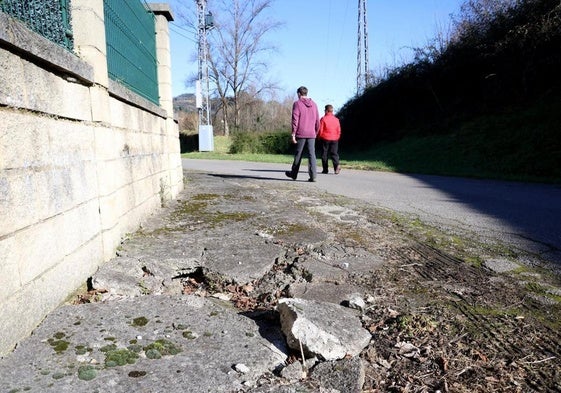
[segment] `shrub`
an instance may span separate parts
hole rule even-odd
[[[290,152],[290,142],[289,135],[285,132],[259,133],[237,132],[232,135],[232,141],[229,152],[233,154],[247,153],[260,154],[286,154]]]
[[[288,154],[291,152],[291,148],[290,135],[285,132],[273,132],[259,135],[264,152],[270,154]]]
[[[258,138],[256,134],[245,132],[236,132],[232,134],[232,141],[230,147],[230,153],[234,154],[247,153],[261,153]]]
[[[199,135],[196,133],[191,133],[179,132],[180,146],[180,153],[186,153],[196,151],[198,150],[199,142]]]

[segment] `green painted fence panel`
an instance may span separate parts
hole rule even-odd
[[[26,24],[32,30],[53,42],[62,46],[71,51],[73,50],[73,37],[69,10],[70,4],[70,0],[0,0],[0,11],[4,12]]]
[[[146,3],[140,0],[104,0],[104,12],[107,49],[107,58],[109,77],[159,106],[156,49],[155,18],[152,12],[148,11]]]

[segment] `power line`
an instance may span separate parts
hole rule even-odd
[[[197,43],[198,41],[194,39],[193,40],[192,34],[195,32],[173,25],[174,24],[170,24],[170,30],[174,31],[175,33],[176,34],[194,43]],[[191,34],[191,36],[189,36],[183,33],[184,32],[186,32]]]

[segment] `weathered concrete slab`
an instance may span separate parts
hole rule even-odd
[[[237,231],[228,235],[228,242],[225,241],[225,235],[205,238],[205,243],[204,266],[209,270],[231,279],[237,283],[243,284],[260,278],[268,272],[275,262],[276,258],[280,256],[283,251],[280,247],[253,233],[246,233]]]
[[[174,294],[178,295],[182,293],[182,286],[179,280],[174,278],[185,272],[191,272],[200,264],[196,261],[181,264],[183,268],[179,268],[177,264],[173,264],[162,262],[154,263],[138,260],[137,258],[121,257],[114,260],[100,267],[96,273],[92,278],[92,285],[94,289],[98,290],[104,300],[115,297],[126,297],[148,295]],[[191,266],[190,270],[186,266]]]
[[[324,282],[298,282],[290,285],[288,293],[290,297],[299,298],[307,300],[323,301],[340,305],[349,300],[350,295],[363,290],[362,288],[348,284],[342,285],[336,283]]]
[[[278,348],[278,340],[269,340],[261,335],[262,328],[256,321],[240,315],[227,303],[191,296],[145,296],[126,300],[62,307],[48,316],[41,326],[10,357],[0,360],[0,392],[31,390],[41,392],[92,392],[96,391],[127,392],[209,392],[231,392],[254,383],[259,376],[278,367],[287,358],[282,348]],[[118,365],[110,364],[109,356],[113,356],[117,362],[128,359],[130,364]],[[234,370],[240,364],[246,365],[245,374]],[[160,359],[151,346],[160,350]]]
[[[342,342],[342,354],[361,352],[353,335],[366,332],[368,341],[371,335],[361,327],[358,312],[338,305],[355,292],[365,293],[349,284],[349,279],[356,274],[369,273],[378,266],[379,259],[365,250],[336,242],[328,223],[317,221],[315,208],[326,202],[317,196],[291,199],[293,190],[259,185],[260,182],[202,176],[195,187],[187,187],[178,200],[169,204],[162,213],[145,222],[137,233],[128,235],[117,251],[117,256],[100,267],[91,280],[93,288],[108,291],[98,294],[93,300],[104,299],[101,303],[62,306],[53,313],[12,353],[0,361],[0,391],[77,392],[272,392],[338,392],[310,376],[313,363],[307,365],[308,377],[298,381],[299,369],[286,368],[283,377],[270,372],[286,367],[287,341],[281,330],[279,316],[273,308],[277,298],[294,295],[336,303],[318,308],[312,318],[314,324]],[[210,285],[195,293],[232,299],[232,303],[211,297],[203,298],[181,293],[190,293],[189,281],[200,279],[219,279],[223,285],[235,282],[241,285],[216,287],[224,293],[214,294]],[[235,296],[240,300],[257,300],[270,309],[266,312],[249,311],[245,316],[232,306]],[[243,294],[243,284],[249,282],[254,290]],[[362,224],[362,219],[346,211],[344,219],[355,218]],[[337,319],[346,315],[346,325]]]
[[[308,276],[308,279],[313,282],[342,282],[348,278],[349,274],[348,270],[344,268],[344,266],[337,264],[330,260],[320,260],[311,258],[299,264],[299,268],[306,271]]]
[[[355,311],[334,304],[300,299],[292,299],[286,298],[280,300],[277,308],[280,314],[280,319],[283,332],[287,338],[288,346],[296,351],[301,349],[310,357],[317,356],[322,359],[329,360],[341,359],[348,355],[356,356],[367,346],[372,336],[362,325]]]

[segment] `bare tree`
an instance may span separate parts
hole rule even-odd
[[[243,109],[240,114],[240,125],[244,131],[257,132],[272,132],[279,131],[290,132],[290,123],[292,103],[292,97],[288,97],[288,100],[280,102],[276,96],[264,97],[257,95],[251,86],[241,93],[240,98],[240,105]]]
[[[179,127],[180,131],[185,132],[192,132],[197,130],[198,119],[197,118],[197,113],[193,111],[194,112],[183,112],[183,111],[178,113],[178,119]]]
[[[491,22],[500,14],[504,14],[510,9],[520,3],[520,0],[467,0],[461,5],[460,12],[455,21],[455,31],[453,35],[455,40],[464,39],[470,36],[483,36],[492,24]]]
[[[267,68],[266,55],[275,50],[274,46],[270,45],[265,41],[265,37],[268,32],[281,26],[279,22],[273,20],[266,15],[266,11],[273,4],[274,0],[214,0],[209,8],[214,14],[215,29],[209,37],[209,69],[211,78],[215,83],[223,117],[225,135],[229,134],[228,120],[232,117],[234,128],[240,128],[240,112],[243,108],[244,103],[252,103],[247,98],[247,94],[256,97],[265,92],[276,88],[275,84],[265,79]]]

